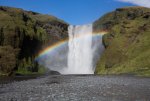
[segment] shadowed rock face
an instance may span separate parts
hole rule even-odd
[[[150,75],[150,60],[149,62],[150,56],[150,28],[150,10],[149,8],[139,7],[129,7],[125,8],[120,8],[113,12],[111,12],[105,15],[101,18],[94,22],[94,29],[95,31],[102,30],[107,30],[109,34],[104,35],[103,39],[103,43],[106,49],[104,52],[97,65],[96,72],[98,74],[108,74],[129,73],[134,73],[140,75]]]
[[[7,74],[11,73],[14,69],[26,69],[31,71],[29,72],[36,72],[39,70],[37,69],[39,65],[36,63],[34,63],[34,59],[40,50],[58,41],[64,40],[64,39],[68,37],[67,30],[68,26],[69,25],[61,20],[60,20],[55,17],[47,15],[43,15],[35,12],[29,11],[25,11],[21,9],[0,6],[0,55],[0,75],[3,74]],[[7,58],[5,54],[9,54],[7,56]]]

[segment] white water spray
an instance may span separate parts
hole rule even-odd
[[[68,30],[69,32],[69,45],[68,62],[68,66],[65,71],[68,75],[68,73],[71,74],[92,74],[94,73],[93,69],[93,65],[92,60],[93,60],[92,47],[92,24],[88,24],[90,25],[76,26],[69,26]]]
[[[68,43],[60,47],[52,53],[50,52],[44,56],[42,59],[41,57],[39,63],[43,65],[51,70],[54,70],[59,72],[62,74],[94,74],[95,69],[97,61],[98,61],[100,56],[104,49],[104,47],[102,43],[102,39],[103,33],[93,33],[93,28],[92,24],[88,24],[90,25],[74,26],[70,25],[68,28],[69,35],[69,39]]]

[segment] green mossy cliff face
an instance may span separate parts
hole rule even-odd
[[[139,7],[128,7],[126,8],[122,8],[116,9],[116,11],[109,13],[105,15],[94,23],[94,29],[95,31],[102,30],[107,30],[109,34],[104,35],[103,38],[103,42],[106,49],[98,62],[95,73],[98,74],[112,74],[131,73],[141,75],[150,76],[150,10],[149,8]]]
[[[21,9],[0,6],[0,75],[5,74],[7,75],[12,73],[12,71],[16,70],[16,71],[20,70],[21,71],[38,72],[38,63],[34,62],[34,60],[39,51],[45,47],[50,45],[56,42],[64,39],[68,37],[67,31],[68,25],[68,24],[52,16],[39,14],[39,13],[29,11],[25,11]]]

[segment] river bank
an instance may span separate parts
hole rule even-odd
[[[55,75],[51,76],[47,76],[39,78],[14,82],[6,84],[0,84],[0,101],[149,101],[150,97],[150,78],[139,77],[129,76],[115,76],[111,75],[109,76],[79,75]]]

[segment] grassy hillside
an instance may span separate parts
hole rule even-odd
[[[126,73],[139,75],[150,76],[150,10],[149,8],[139,7],[125,7],[127,8],[122,8],[116,9],[116,11],[109,13],[105,15],[94,23],[94,29],[95,31],[102,30],[107,30],[108,32],[109,33],[103,36],[103,42],[104,44],[106,49],[102,55],[97,65],[95,73],[98,74],[117,74]]]
[[[67,30],[68,24],[63,21],[58,19],[55,17],[47,15],[43,15],[35,12],[29,11],[25,11],[21,9],[0,6],[0,75],[7,75],[12,74],[13,71],[16,71],[24,73],[28,73],[37,72],[41,70],[39,65],[37,64],[39,63],[34,62],[34,59],[37,54],[41,49],[58,41],[62,40],[68,36],[67,34]]]

